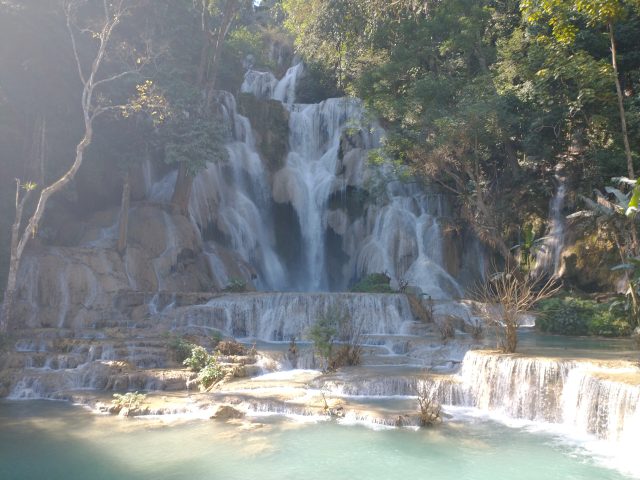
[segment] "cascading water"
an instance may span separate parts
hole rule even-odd
[[[268,72],[247,71],[241,90],[258,98],[279,100],[289,112],[289,150],[284,167],[273,176],[273,199],[280,204],[290,204],[296,212],[302,238],[304,261],[297,268],[303,270],[302,281],[297,287],[307,291],[343,290],[354,280],[368,274],[387,272],[396,286],[403,280],[435,298],[461,297],[462,291],[455,279],[443,268],[442,239],[438,219],[443,213],[442,196],[393,180],[384,188],[382,197],[366,205],[363,211],[354,217],[345,206],[347,197],[355,191],[364,192],[373,173],[366,163],[371,150],[379,147],[384,131],[374,122],[369,120],[360,100],[347,98],[328,99],[318,104],[294,104],[297,83],[303,72],[303,65],[298,63],[287,71],[282,80],[278,81]],[[337,273],[329,274],[328,231],[341,237],[341,248],[348,259]],[[330,205],[330,199],[340,199],[337,205]]]
[[[189,211],[196,223],[204,230],[213,226],[228,241],[229,247],[257,269],[263,282],[262,289],[285,290],[285,271],[274,249],[274,239],[272,215],[270,208],[270,189],[268,183],[269,176],[257,151],[250,123],[247,118],[238,114],[234,97],[226,92],[220,92],[218,97],[226,123],[231,127],[231,142],[227,144],[229,159],[224,163],[210,163],[205,171],[200,174],[194,182]]]
[[[217,101],[229,130],[229,162],[211,164],[195,179],[189,210],[192,218],[203,233],[213,231],[217,241],[235,252],[256,271],[255,285],[261,290],[310,291],[345,290],[352,282],[368,274],[387,272],[396,288],[401,282],[407,282],[433,298],[449,298],[462,296],[462,289],[444,267],[442,235],[438,218],[444,214],[446,203],[441,194],[397,181],[389,181],[375,199],[364,202],[353,198],[369,196],[368,184],[375,172],[367,164],[369,152],[379,147],[384,133],[376,123],[370,120],[359,100],[352,98],[333,98],[314,104],[295,104],[295,91],[304,70],[303,63],[297,63],[278,81],[270,72],[248,71],[240,90],[259,99],[280,101],[288,112],[289,148],[282,168],[272,174],[267,171],[259,154],[249,120],[237,112],[235,98],[227,92],[219,92]],[[176,175],[172,171],[148,190],[153,201],[168,201]],[[288,231],[276,232],[273,204],[290,206],[296,217],[281,220],[277,227]],[[299,258],[284,261],[283,250],[293,250],[288,246],[278,245],[278,236],[299,243]],[[228,278],[227,271],[214,269],[214,277]],[[218,258],[211,258],[210,265],[216,269],[224,263]],[[347,204],[361,203],[360,211],[355,212]],[[211,244],[207,249],[209,256],[215,255],[216,247]],[[297,229],[290,225],[291,220],[297,222]]]
[[[571,435],[583,436],[589,434],[606,441],[613,450],[617,450],[616,456],[626,456],[636,449],[640,427],[640,386],[637,381],[640,373],[632,363],[611,364],[593,361],[522,357],[475,351],[471,351],[466,354],[460,374],[460,385],[464,392],[465,404],[496,414],[510,418],[560,425]]]
[[[290,148],[285,167],[274,175],[273,198],[279,203],[290,203],[296,211],[304,243],[306,282],[303,289],[311,291],[328,290],[328,284],[325,255],[326,250],[327,204],[330,196],[342,189],[345,181],[337,176],[340,142],[343,131],[353,121],[357,126],[361,123],[364,112],[359,101],[351,99],[329,99],[319,104],[309,105],[291,105],[290,110]],[[372,147],[377,143],[375,134],[366,139],[366,147]]]
[[[549,223],[548,232],[541,246],[536,258],[536,263],[535,270],[539,273],[546,273],[556,276],[559,274],[561,265],[561,256],[565,240],[565,220],[563,212],[567,190],[566,180],[559,168],[555,175],[555,181],[557,189],[550,203],[549,210]]]
[[[443,215],[440,195],[430,195],[416,188],[398,183],[388,187],[389,204],[371,207],[371,214],[374,219],[370,234],[359,244],[355,259],[355,268],[359,276],[379,272],[387,272],[395,281],[404,280],[410,285],[419,287],[424,294],[438,299],[462,296],[463,292],[455,279],[443,268],[442,247],[442,237],[438,217]]]
[[[213,299],[204,305],[189,307],[174,320],[174,327],[184,331],[190,328],[214,329],[236,337],[248,337],[252,339],[266,341],[288,341],[292,338],[305,338],[311,325],[331,307],[342,308],[349,315],[350,321],[360,335],[374,334],[387,335],[408,334],[414,321],[407,298],[403,295],[334,293],[257,293],[253,294],[227,295]]]

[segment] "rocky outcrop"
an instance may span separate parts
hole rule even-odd
[[[123,256],[116,251],[117,214],[112,211],[110,217],[115,220],[112,226],[101,227],[109,213],[103,213],[85,223],[83,238],[78,246],[32,248],[23,258],[17,305],[18,318],[22,319],[21,327],[42,328],[52,327],[63,328],[100,327],[108,318],[118,314],[114,310],[114,301],[119,292],[130,290],[149,292],[159,291],[182,292],[211,290],[214,284],[210,267],[205,255],[199,233],[186,217],[173,213],[166,205],[141,204],[131,207],[127,247]]]
[[[245,415],[244,413],[230,405],[221,405],[214,414],[211,418],[212,419],[220,421],[225,421],[233,419],[239,419],[244,417]]]

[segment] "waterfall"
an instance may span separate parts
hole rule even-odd
[[[189,208],[190,216],[205,238],[233,251],[256,273],[250,275],[259,290],[292,291],[342,291],[355,281],[369,274],[386,272],[391,279],[393,288],[405,282],[435,299],[449,299],[463,296],[462,288],[446,269],[443,252],[444,240],[439,218],[450,214],[444,195],[415,184],[406,184],[394,178],[389,165],[381,167],[386,183],[379,192],[370,192],[370,182],[377,172],[368,163],[369,153],[380,147],[384,131],[366,112],[360,100],[353,98],[331,98],[316,104],[295,104],[295,92],[304,71],[303,63],[295,63],[279,81],[270,73],[248,69],[240,90],[259,99],[280,101],[288,112],[289,148],[281,168],[275,172],[268,171],[257,149],[252,127],[248,119],[237,112],[235,97],[227,92],[219,92],[217,102],[229,133],[227,148],[229,160],[210,164],[195,178]],[[149,188],[149,199],[161,202],[168,202],[177,176],[174,170]],[[224,278],[229,276],[212,243],[206,250],[212,270]],[[276,205],[281,216],[276,222]],[[280,207],[292,210],[286,215]]]
[[[560,272],[562,251],[564,247],[565,235],[565,219],[562,212],[564,207],[567,190],[566,179],[558,168],[554,176],[557,187],[556,192],[551,200],[549,208],[549,224],[547,236],[544,239],[539,252],[536,258],[536,264],[535,268],[539,273],[544,272],[557,276]]]
[[[256,149],[255,141],[249,120],[237,113],[235,98],[227,92],[219,92],[218,99],[231,132],[231,141],[227,143],[228,161],[223,163],[209,163],[206,169],[196,177],[190,202],[189,211],[193,219],[203,231],[213,226],[224,238],[229,247],[240,255],[243,260],[257,268],[263,289],[282,290],[286,288],[286,276],[285,271],[275,251],[270,188],[268,181],[269,176]]]
[[[328,290],[325,252],[326,250],[327,204],[330,196],[342,189],[345,181],[337,176],[339,149],[343,131],[351,124],[360,125],[363,120],[364,111],[359,101],[354,99],[329,99],[319,104],[290,106],[290,151],[287,157],[285,167],[274,175],[273,196],[277,203],[290,203],[296,211],[304,243],[306,282],[304,289],[310,291]],[[373,147],[375,140],[374,135],[367,139],[368,146]]]
[[[273,98],[278,81],[272,73],[253,70],[248,70],[245,75],[243,84],[241,86],[241,93],[250,93],[259,99],[268,99]]]
[[[293,104],[295,100],[295,93],[298,80],[302,73],[304,68],[302,63],[299,62],[288,70],[283,78],[276,86],[274,91],[273,98],[287,104]]]
[[[204,305],[189,307],[178,315],[174,322],[174,327],[184,331],[193,328],[208,330],[214,329],[237,338],[248,338],[265,341],[288,341],[292,338],[303,339],[307,337],[307,332],[317,319],[331,307],[337,307],[349,314],[352,323],[361,335],[373,334],[388,335],[407,334],[414,323],[413,316],[406,296],[401,295],[340,293],[259,293],[255,294],[226,295],[213,299]]]
[[[296,213],[302,238],[304,261],[297,268],[303,271],[302,282],[296,285],[297,290],[313,291],[342,290],[353,280],[368,274],[387,272],[396,288],[402,280],[434,298],[461,297],[462,290],[455,279],[444,268],[442,235],[438,219],[445,213],[442,196],[413,185],[406,185],[399,181],[390,181],[377,199],[369,203],[358,216],[350,215],[345,200],[354,191],[367,192],[367,183],[373,173],[367,162],[370,151],[380,146],[384,131],[369,118],[360,100],[352,98],[332,98],[316,104],[295,104],[295,93],[298,81],[304,70],[303,63],[296,63],[279,82],[270,72],[247,71],[241,90],[263,99],[269,98],[280,101],[289,112],[289,150],[284,167],[274,175],[272,192],[275,203],[291,205]],[[328,274],[331,250],[341,249],[335,243],[328,247],[329,231],[340,237],[342,251],[348,258],[339,271]],[[337,205],[330,205],[330,199],[342,199]],[[392,178],[391,170],[386,166],[384,174]]]
[[[359,275],[381,272],[387,272],[395,281],[403,280],[414,286],[419,287],[424,294],[436,299],[444,299],[463,296],[463,291],[455,279],[444,269],[442,252],[443,242],[438,217],[443,214],[438,195],[430,195],[413,186],[397,185],[389,187],[389,203],[381,206],[375,205],[371,207],[370,214],[374,220],[369,234],[365,236],[355,256],[355,268]]]
[[[152,261],[154,271],[156,278],[157,290],[160,291],[166,290],[166,285],[165,280],[170,276],[171,267],[175,264],[179,249],[177,228],[168,213],[162,211],[162,217],[164,222],[165,244],[165,249],[157,258]]]
[[[640,426],[640,386],[637,381],[640,371],[629,363],[612,364],[585,360],[578,360],[522,357],[470,350],[465,356],[460,374],[460,380],[466,392],[466,404],[507,417],[561,425],[571,433],[582,435],[590,434],[630,451],[637,443]]]

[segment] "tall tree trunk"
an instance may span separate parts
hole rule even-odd
[[[13,308],[15,300],[17,288],[17,277],[21,255],[20,244],[20,232],[23,216],[24,207],[31,193],[31,188],[26,189],[25,193],[21,199],[20,194],[22,187],[20,180],[16,180],[16,188],[15,217],[11,232],[10,255],[10,259],[9,270],[2,308],[0,315],[0,332],[6,331],[9,327],[12,319]]]
[[[203,2],[202,9],[202,45],[199,66],[197,73],[197,85],[204,86],[208,75],[208,70],[210,62],[211,36],[208,26],[209,20],[210,18],[209,11],[205,2]]]
[[[175,187],[171,202],[173,204],[178,208],[179,212],[185,215],[188,213],[188,208],[193,182],[193,177],[189,171],[185,162],[181,162],[179,168]]]
[[[611,46],[611,52],[612,64],[614,72],[615,81],[620,119],[628,171],[628,175],[630,179],[634,179],[635,177],[631,151],[628,137],[623,93],[620,82],[617,64],[617,60],[616,45],[614,35],[614,27],[611,21],[608,25],[608,29]]]
[[[209,65],[210,69],[208,73],[208,80],[206,90],[206,97],[205,106],[206,108],[205,115],[208,115],[213,101],[213,94],[215,90],[219,63],[223,45],[235,17],[241,6],[240,2],[233,0],[228,0],[225,6],[220,23],[215,34],[210,33],[210,41],[214,41],[212,57]]]
[[[119,224],[119,233],[117,249],[121,256],[124,254],[127,246],[128,224],[129,220],[130,192],[130,176],[128,170],[124,176],[123,187]]]
[[[38,164],[38,174],[36,182],[40,185],[44,185],[46,180],[45,175],[46,144],[46,118],[43,113],[41,124],[41,132],[39,149]]]
[[[30,239],[36,235],[50,197],[62,189],[72,181],[83,162],[85,149],[90,145],[93,135],[93,119],[109,109],[96,107],[93,100],[94,89],[99,85],[111,82],[131,72],[125,72],[101,79],[96,78],[107,51],[113,30],[119,23],[125,9],[122,0],[111,3],[104,2],[105,12],[105,18],[100,31],[95,33],[94,37],[98,42],[98,49],[88,72],[85,71],[78,52],[73,23],[76,5],[72,3],[65,3],[65,12],[67,28],[70,36],[72,48],[82,85],[81,104],[85,129],[82,139],[76,146],[75,158],[69,169],[53,183],[42,190],[39,197],[36,208],[21,235],[20,231],[22,214],[27,194],[20,201],[20,182],[16,195],[16,220],[13,225],[9,272],[0,321],[0,329],[6,329],[12,321],[12,309],[16,294],[17,276],[23,252]]]

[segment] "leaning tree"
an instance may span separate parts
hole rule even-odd
[[[62,4],[71,48],[81,83],[80,102],[83,118],[84,134],[76,146],[74,159],[71,165],[61,176],[41,190],[34,211],[23,229],[23,213],[28,199],[37,187],[34,183],[17,181],[15,219],[11,232],[9,271],[0,318],[0,331],[5,331],[13,321],[14,302],[16,298],[18,274],[23,253],[30,240],[36,236],[50,197],[59,192],[73,180],[84,160],[85,152],[91,143],[94,135],[94,126],[96,118],[108,112],[121,112],[127,106],[113,103],[105,99],[105,88],[129,75],[139,72],[149,59],[148,49],[131,50],[126,62],[118,62],[125,67],[114,70],[106,65],[111,54],[117,48],[121,54],[123,44],[115,41],[114,32],[118,26],[130,12],[130,6],[127,0],[103,0],[99,2],[90,2],[86,0],[64,0]],[[97,17],[92,14],[95,4],[99,4]],[[87,58],[86,51],[93,52]]]

